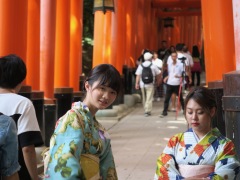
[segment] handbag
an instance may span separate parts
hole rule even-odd
[[[100,176],[100,160],[98,156],[92,154],[86,153],[85,154],[81,154],[80,158],[80,162],[82,169],[82,171],[84,175],[87,180],[99,180],[103,179]],[[47,168],[50,158],[49,147],[45,149],[44,149],[42,153],[41,154],[43,158],[44,166],[44,174],[40,175],[41,178],[45,178],[45,176]],[[78,118],[82,117],[78,110],[74,109],[73,109],[77,115]],[[84,138],[85,136],[85,134],[83,124],[82,125],[82,129],[84,133]],[[88,123],[86,120],[85,123]],[[84,140],[85,141],[86,141],[85,137]]]

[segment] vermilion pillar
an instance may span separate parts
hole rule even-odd
[[[33,90],[39,90],[40,86],[40,0],[32,0],[28,1],[28,20],[27,33],[28,31],[27,38],[27,59],[26,57],[27,71],[26,84],[30,85],[31,86]]]
[[[139,57],[141,54],[142,50],[148,48],[148,46],[147,48],[145,43],[144,45],[144,38],[143,38],[145,34],[144,31],[145,26],[144,25],[144,0],[140,0],[138,1],[137,16],[137,32],[136,30],[137,36],[137,43],[136,41],[137,49],[137,56]]]
[[[109,11],[105,13],[104,17],[104,21],[103,36],[103,42],[102,47],[103,45],[102,53],[103,61],[102,63],[114,64],[115,59],[111,59],[111,37],[112,39],[111,32],[111,28],[112,24],[111,22],[112,16],[112,12],[109,12]]]
[[[174,23],[174,27],[172,31],[172,38],[170,43],[169,46],[174,45],[174,46],[178,43],[180,42],[180,32],[181,34],[180,30],[181,26],[180,28],[181,25],[180,24],[181,18],[179,17],[175,17]]]
[[[193,19],[193,33],[194,31],[193,40],[193,44],[191,45],[199,45],[199,39],[198,39],[200,31],[198,30],[202,27],[200,26],[199,28],[199,23],[198,22],[200,18],[198,17],[200,16],[194,16]],[[189,46],[189,50],[193,51],[192,50],[192,47]]]
[[[180,16],[179,18],[178,16],[179,30],[179,41],[175,43],[179,43],[180,43],[184,37],[183,38],[184,26],[184,20],[182,16]],[[177,44],[173,44],[175,45]]]
[[[206,77],[206,83],[210,81],[221,80],[224,73],[235,70],[236,65],[234,57],[235,52],[234,48],[233,19],[232,5],[232,1],[218,0],[202,0],[202,14],[203,20],[204,42],[205,55]]]
[[[233,12],[234,28],[234,33],[235,51],[236,67],[237,70],[240,70],[240,11],[239,13],[240,5],[240,1],[238,0],[232,0],[233,6]]]
[[[25,62],[26,59],[27,36],[27,16],[28,0],[14,1],[16,0],[1,0],[0,3],[0,56],[6,55],[12,53],[16,54],[21,57]]]
[[[134,14],[135,12],[136,14],[135,7],[136,7],[134,1],[129,1],[126,5],[126,38],[126,65],[129,67],[133,67],[135,64],[135,59],[133,57],[132,53],[133,49],[134,35],[133,29],[134,25],[134,21],[133,16],[134,18]],[[133,11],[134,9],[134,12]]]
[[[95,67],[97,65],[102,63],[103,61],[102,51],[103,39],[104,21],[104,16],[103,12],[99,11],[96,11],[94,15],[94,38],[93,55],[93,65],[91,66]]]
[[[110,43],[111,51],[111,62],[117,69],[121,74],[122,72],[122,67],[126,62],[126,22],[125,18],[126,14],[125,5],[124,1],[119,0],[115,0],[114,2],[115,6],[115,11],[116,12],[112,13],[112,18],[111,37]]]
[[[71,0],[71,5],[70,34],[70,60],[69,71],[70,83],[69,85],[74,88],[74,92],[79,90],[79,76],[82,72],[82,30],[83,24],[82,20],[83,10],[83,1],[81,0]]]
[[[116,14],[118,10],[116,8],[116,2],[118,1],[115,1],[115,11],[116,12],[112,13],[111,21],[112,20],[111,32],[111,36],[112,36],[110,40],[110,44],[111,50],[110,58],[113,60],[117,60],[116,59],[118,53],[117,52],[117,26],[118,22],[117,20],[117,16]],[[112,61],[113,64],[112,65],[116,67],[116,61]]]
[[[184,34],[184,41],[181,41],[184,43],[188,45],[189,45],[189,43],[191,40],[192,33],[191,30],[192,32],[191,25],[191,17],[184,16],[183,19],[184,17],[184,23],[185,31],[183,32]]]
[[[40,83],[40,90],[44,91],[44,94],[46,98],[53,98],[54,96],[54,61],[55,55],[54,57],[55,49],[55,31],[56,9],[56,0],[41,0],[41,6],[40,31]]]
[[[132,57],[131,62],[134,62],[134,68],[136,65],[136,61],[138,57],[139,54],[138,53],[136,50],[137,44],[137,32],[136,34],[137,30],[137,12],[138,4],[138,0],[133,0],[133,4],[134,2],[133,6],[134,6],[132,10],[132,35],[133,33],[132,38],[132,49],[131,47],[132,51]]]
[[[117,6],[116,5],[117,26],[117,49],[116,47],[117,52],[116,63],[116,67],[121,74],[123,66],[123,65],[127,64],[126,51],[126,12],[125,8],[126,9],[125,5],[126,1],[118,0],[114,2]]]
[[[62,87],[69,86],[69,69],[70,49],[70,1],[62,0],[57,0],[56,2],[57,6],[56,13],[56,37],[55,44],[56,42],[55,55],[55,61],[54,80],[54,87]]]
[[[150,40],[150,48],[153,50],[157,51],[158,49],[157,43],[158,35],[157,31],[158,29],[158,21],[155,14],[156,14],[156,9],[152,9],[151,12],[151,35],[152,33]]]
[[[142,24],[144,32],[144,36],[142,37],[144,40],[144,46],[149,49],[152,50],[151,47],[151,43],[152,43],[151,41],[150,34],[153,35],[152,33],[151,26],[151,22],[153,19],[151,17],[151,1],[144,1],[143,10],[144,10],[143,13],[143,24]]]

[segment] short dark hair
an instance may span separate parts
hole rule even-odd
[[[103,85],[104,85],[111,88],[117,92],[118,95],[121,91],[122,86],[122,82],[120,74],[116,68],[113,65],[109,64],[100,64],[92,69],[89,74],[87,78],[86,79],[90,85],[93,85],[94,82],[99,80],[99,82],[98,86]]]
[[[212,91],[207,88],[203,87],[197,87],[193,89],[192,89],[187,96],[185,100],[184,114],[186,115],[186,107],[190,99],[192,99],[196,102],[202,107],[204,111],[210,115],[210,111],[214,106],[217,110],[217,104],[215,98],[215,97],[212,92]]]
[[[176,48],[175,46],[176,51],[182,51],[183,47],[183,44],[181,43],[176,44]]]
[[[25,63],[24,62],[20,57],[14,54],[8,54],[10,55],[0,57],[0,87],[4,88],[8,88],[12,89],[14,88],[23,81],[26,77],[27,72]]]

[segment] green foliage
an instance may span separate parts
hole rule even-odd
[[[90,71],[92,67],[93,49],[93,39],[94,27],[94,23],[93,4],[93,0],[84,0],[83,19],[83,33],[82,44],[83,52],[82,61],[83,73],[86,74]]]
[[[88,42],[93,41],[94,22],[93,5],[93,0],[84,0],[84,4],[83,17],[83,45],[87,45],[88,44],[92,45],[93,44]]]

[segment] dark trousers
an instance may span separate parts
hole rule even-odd
[[[195,73],[197,77],[197,86],[201,85],[200,84],[200,72],[191,72],[192,74],[192,84],[194,87],[195,83],[194,84],[195,80]]]
[[[169,85],[167,84],[166,96],[165,97],[164,104],[164,108],[163,112],[166,112],[167,113],[168,108],[169,104],[169,100],[170,100],[172,94],[175,93],[178,97],[179,95],[179,91],[180,85],[176,85],[176,86]],[[180,102],[181,102],[182,109],[184,109],[184,101],[182,95],[182,90],[181,88],[180,97],[177,98],[180,98]]]

